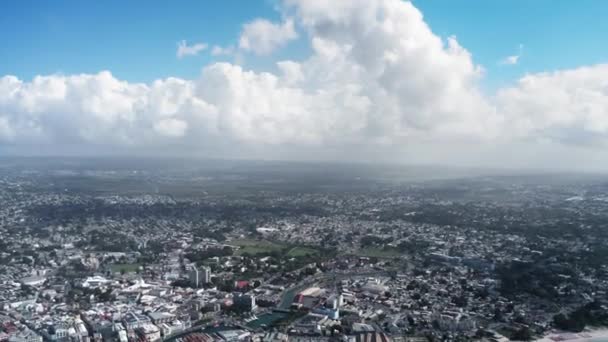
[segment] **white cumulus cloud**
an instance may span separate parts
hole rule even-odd
[[[300,60],[285,60],[276,63],[276,72],[258,72],[230,63],[216,63],[205,66],[199,77],[193,79],[167,78],[144,84],[119,80],[107,71],[94,74],[37,76],[32,80],[22,80],[12,76],[0,77],[0,142],[13,146],[60,145],[120,147],[153,151],[163,146],[200,152],[221,150],[221,156],[241,156],[249,149],[255,149],[259,156],[272,156],[280,151],[290,158],[298,158],[303,150],[315,157],[354,159],[383,158],[402,161],[446,162],[463,160],[526,161],[559,162],[569,156],[573,159],[600,151],[608,137],[608,66],[600,65],[523,76],[518,82],[491,95],[482,94],[479,83],[485,72],[455,37],[440,37],[435,34],[412,3],[399,0],[285,0],[283,13],[288,19],[279,25],[262,20],[246,24],[238,47],[265,55],[297,36],[296,25],[309,42],[312,54]],[[540,157],[530,151],[549,151],[560,158]],[[572,152],[584,147],[586,153]]]
[[[536,139],[545,139],[567,143],[582,144],[593,144],[604,143],[608,138],[608,64],[603,64],[575,69],[526,75],[514,86],[498,90],[497,99],[497,105],[509,121],[509,131],[512,136]]]
[[[518,64],[519,61],[523,54],[523,46],[521,43],[517,54],[508,56],[504,58],[500,61],[500,64],[505,65],[514,65]]]
[[[179,42],[178,41],[176,55],[178,58],[182,58],[188,56],[193,56],[197,55],[208,47],[207,44],[201,43],[195,43],[189,46],[186,40],[183,40]]]
[[[160,134],[165,136],[174,137],[183,137],[189,125],[184,121],[179,119],[170,118],[162,119],[155,123],[153,127]]]
[[[501,64],[510,65],[514,65],[518,63],[520,56],[518,55],[512,55],[504,58],[501,62]]]
[[[215,56],[232,55],[234,52],[234,48],[235,47],[231,46],[224,47],[216,45],[211,49],[211,55]]]
[[[279,25],[265,19],[257,19],[244,25],[239,40],[239,48],[246,51],[250,51],[258,55],[267,55],[271,53],[276,49],[283,46],[288,42],[297,38],[298,36],[292,19],[287,19]]]

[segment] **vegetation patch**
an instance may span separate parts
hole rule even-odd
[[[316,256],[320,254],[319,250],[313,248],[307,247],[294,247],[287,252],[287,257],[297,257],[312,256]]]
[[[301,246],[297,246],[264,240],[244,239],[229,241],[229,244],[241,247],[234,253],[237,255],[254,255],[258,256],[263,255],[269,255],[279,257],[298,258],[309,257],[313,257],[321,255],[320,250],[311,247]]]
[[[133,273],[138,271],[141,265],[137,263],[131,263],[129,264],[114,264],[110,266],[111,271],[114,273]]]
[[[230,244],[241,247],[234,253],[237,255],[262,255],[269,254],[282,253],[288,246],[264,240],[242,239],[230,241]]]
[[[401,257],[404,253],[398,249],[389,247],[369,247],[360,249],[354,253],[355,255],[365,257],[388,258],[396,258]]]

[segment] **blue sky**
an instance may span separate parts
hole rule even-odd
[[[109,70],[122,79],[130,81],[148,81],[166,76],[195,77],[202,66],[211,61],[208,54],[202,54],[196,58],[177,60],[175,53],[177,42],[183,39],[196,42],[201,41],[211,44],[235,43],[242,23],[258,17],[277,18],[278,14],[270,1],[171,1],[81,1],[77,0],[57,1],[7,1],[0,4],[0,38],[5,48],[0,50],[0,74],[11,74],[28,79],[37,74],[64,73],[93,73],[102,70]]]
[[[271,0],[177,1],[96,1],[62,0],[55,1],[7,0],[0,4],[0,39],[3,47],[0,51],[0,75],[12,74],[27,80],[36,75],[58,73],[68,74],[96,72],[109,69],[118,78],[134,82],[145,82],[169,76],[196,78],[202,66],[219,59],[210,56],[208,52],[195,57],[178,60],[174,54],[178,40],[223,45],[235,44],[242,24],[257,17],[277,20],[281,16],[275,9],[277,4]],[[608,60],[608,21],[604,18],[608,10],[608,1],[592,0],[521,0],[499,1],[473,0],[417,0],[413,3],[423,12],[425,19],[435,33],[443,37],[456,35],[460,43],[472,53],[474,62],[488,70],[483,83],[490,89],[508,84],[527,72],[549,71],[599,63]],[[249,57],[242,62],[247,66],[259,69],[270,68],[273,60],[284,58],[300,59],[307,54],[306,43],[300,40],[268,58]],[[519,44],[524,44],[523,55],[518,65],[499,65],[500,58],[517,53]]]
[[[600,0],[499,0],[495,1],[475,0],[419,0],[413,2],[423,13],[427,22],[436,34],[441,36],[456,35],[460,43],[472,53],[474,61],[488,69],[488,82],[496,86],[503,85],[528,72],[539,72],[573,68],[584,65],[591,65],[608,61],[608,46],[605,42],[608,34],[608,22],[605,18],[608,11],[608,2]],[[515,54],[520,43],[524,45],[522,58],[519,65],[510,67],[498,66],[496,62],[505,56]]]

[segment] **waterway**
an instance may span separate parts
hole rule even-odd
[[[264,326],[270,326],[274,323],[286,317],[288,313],[277,311],[273,311],[259,315],[257,319],[245,324],[249,327],[255,329],[260,328]],[[281,297],[280,303],[277,308],[283,310],[289,310],[296,294],[306,288],[310,284],[304,284],[300,285],[297,285],[293,287],[286,290]]]
[[[385,273],[376,271],[374,272],[368,272],[360,274],[330,274],[315,278],[310,281],[307,281],[294,286],[286,290],[281,297],[280,303],[277,308],[283,310],[289,310],[296,294],[318,282],[329,279],[336,281],[340,279],[356,276],[356,277],[369,276],[374,276]],[[287,313],[278,311],[274,311],[262,314],[257,319],[245,324],[249,327],[255,329],[265,326],[269,326],[287,316]]]

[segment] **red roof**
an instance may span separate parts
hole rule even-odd
[[[296,303],[302,303],[304,298],[305,297],[301,294],[297,294],[294,298],[293,302]]]

